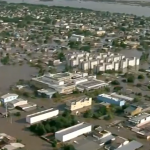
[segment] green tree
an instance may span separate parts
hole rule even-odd
[[[140,74],[139,76],[138,74],[138,79],[144,79],[145,78],[144,75]]]

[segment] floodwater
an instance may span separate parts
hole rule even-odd
[[[12,66],[1,66],[0,69],[0,92],[5,93],[3,92],[8,92],[9,89],[11,85],[15,84],[19,79],[29,80],[31,79],[31,75],[35,74],[37,73],[37,69],[29,66],[26,63],[25,65],[19,66],[18,65]]]
[[[78,8],[85,8],[100,11],[107,11],[111,12],[120,13],[132,14],[140,16],[150,16],[150,8],[148,7],[134,6],[129,5],[112,3],[100,2],[90,2],[92,1],[85,2],[81,2],[77,0],[56,0],[45,2],[39,0],[5,0],[5,1],[13,3],[22,3],[24,1],[24,3],[39,4],[41,4],[51,6],[66,6]],[[146,0],[149,1],[150,1],[150,0]]]

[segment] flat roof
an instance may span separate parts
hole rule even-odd
[[[38,92],[43,93],[49,95],[56,93],[57,92],[53,89],[42,89],[38,90]]]
[[[100,147],[98,143],[93,140],[83,137],[81,138],[83,139],[75,140],[77,143],[74,142],[73,145],[74,146],[76,150],[98,150]]]
[[[133,101],[134,98],[129,97],[124,95],[120,95],[116,93],[111,93],[110,95],[115,98],[116,98],[129,101]]]
[[[78,84],[77,86],[81,87],[82,89],[82,87],[85,88],[93,88],[98,86],[109,85],[103,81],[99,80],[88,80],[90,81],[86,81]]]
[[[80,123],[76,125],[70,127],[56,132],[54,133],[58,133],[62,135],[66,135],[73,132],[81,129],[89,126],[93,126],[92,125],[88,123],[83,122],[81,123]]]
[[[13,93],[8,93],[0,97],[4,99],[10,96],[19,96],[17,94]]]
[[[124,101],[124,100],[113,97],[111,95],[105,94],[99,94],[101,95],[97,95],[103,97],[114,100],[115,101]]]
[[[136,150],[144,145],[139,142],[135,141],[132,141],[130,142],[126,145],[123,146],[123,147],[115,149],[118,150]]]
[[[18,102],[25,101],[28,101],[20,98],[17,99],[16,99],[12,101],[11,101],[7,103],[14,104]]]
[[[150,114],[146,113],[143,113],[136,116],[132,116],[134,117],[129,118],[129,121],[135,122],[139,122],[141,120],[146,118],[150,116]]]
[[[26,116],[28,117],[32,117],[44,114],[50,112],[57,110],[53,108],[49,108],[51,109],[47,109],[39,112],[37,112]]]

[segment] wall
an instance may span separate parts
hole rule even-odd
[[[72,111],[83,108],[83,107],[90,106],[92,103],[92,98],[89,98],[88,102],[87,100],[83,102],[79,101],[75,103],[77,104],[74,105],[71,105],[71,111]]]
[[[61,135],[61,133],[55,133],[55,138],[63,142],[68,141],[77,137],[86,133],[88,133],[92,131],[92,126],[90,125],[86,127],[76,131],[69,133],[65,135]]]
[[[39,115],[35,116],[31,116],[30,118],[30,116],[26,116],[26,122],[30,123],[31,124],[39,122],[43,120],[45,120],[53,117],[58,115],[59,114],[59,110],[53,110],[55,111],[47,112],[44,114]]]

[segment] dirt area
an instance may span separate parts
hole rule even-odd
[[[0,92],[3,93],[8,92],[10,86],[14,84],[20,79],[29,80],[31,79],[31,75],[32,75],[37,73],[37,69],[29,66],[26,63],[25,65],[19,66],[18,65],[12,66],[4,66],[0,67]]]

